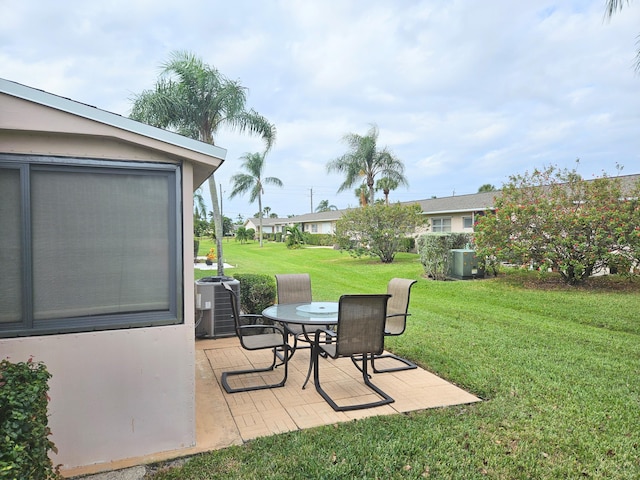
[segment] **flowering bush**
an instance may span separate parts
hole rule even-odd
[[[545,169],[510,177],[510,182],[503,187],[501,196],[495,199],[495,211],[481,217],[476,226],[475,242],[482,257],[495,257],[499,260],[539,269],[541,273],[551,270],[558,272],[568,284],[580,283],[598,269],[609,266],[620,267],[628,273],[640,257],[640,237],[637,233],[640,222],[640,182],[623,191],[621,178],[604,176],[588,181],[583,180],[575,170],[562,170],[552,166]]]
[[[208,253],[206,257],[207,257],[207,260],[214,261],[216,260],[216,254],[214,248],[211,248]]]

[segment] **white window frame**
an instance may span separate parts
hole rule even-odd
[[[431,223],[432,232],[451,232],[451,217],[434,217],[430,219]]]

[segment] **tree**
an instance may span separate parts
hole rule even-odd
[[[258,199],[259,215],[259,246],[263,247],[263,228],[262,221],[264,213],[262,206],[262,196],[264,193],[264,185],[268,185],[283,186],[282,181],[275,177],[263,177],[263,173],[265,166],[265,160],[266,152],[262,153],[245,153],[241,158],[243,161],[242,166],[248,173],[239,173],[232,176],[231,181],[234,186],[229,198],[234,198],[236,195],[250,192],[249,198],[251,203]]]
[[[589,181],[583,180],[575,170],[560,170],[555,167],[549,167],[544,170],[535,170],[530,174],[512,176],[495,201],[495,210],[481,217],[476,226],[474,239],[480,256],[536,267],[543,273],[550,268],[559,272],[565,281],[570,284],[580,283],[600,267],[613,266],[624,264],[628,265],[627,270],[640,255],[640,182],[629,192],[623,192],[620,179],[606,176]]]
[[[204,63],[201,59],[187,52],[174,52],[163,66],[163,70],[153,90],[147,90],[134,97],[131,118],[157,127],[170,129],[185,136],[215,145],[215,137],[222,126],[238,132],[261,135],[268,151],[275,141],[276,133],[275,127],[253,109],[247,110],[246,103],[247,89],[241,85],[239,81],[232,81],[223,76],[217,69]],[[209,190],[212,203],[218,263],[217,273],[221,276],[225,273],[222,248],[223,226],[215,178],[213,174],[209,178]]]
[[[377,150],[378,127],[373,124],[365,136],[352,133],[347,134],[342,138],[348,147],[348,152],[341,156],[329,162],[326,167],[328,172],[337,172],[345,175],[345,180],[338,189],[338,193],[351,188],[362,179],[368,190],[368,203],[372,204],[374,200],[374,191],[375,177],[379,174],[398,182],[399,185],[409,185],[404,175],[404,165],[386,146],[381,150]]]
[[[202,191],[199,187],[194,194],[194,215],[198,220],[202,220],[206,221],[207,219],[206,206],[202,195]]]
[[[607,0],[605,13],[606,17],[610,19],[618,10],[622,10],[624,3],[630,4],[629,0],[623,1],[625,0]],[[636,73],[640,73],[640,48],[639,48],[636,55],[635,66]]]
[[[247,230],[245,226],[240,226],[236,229],[236,233],[235,238],[237,242],[238,240],[241,244],[244,243],[249,239],[249,235]]]
[[[415,233],[416,228],[426,221],[418,204],[402,206],[398,203],[391,205],[377,204],[349,210],[336,223],[336,242],[341,248],[349,251],[351,255],[358,256],[367,255],[379,258],[382,263],[392,263],[402,244],[404,238]]]
[[[285,226],[285,239],[287,248],[292,249],[301,248],[305,243],[304,235],[297,224],[292,226]]]
[[[223,236],[226,236],[232,233],[233,229],[233,225],[232,220],[231,218],[224,216],[223,217]]]
[[[363,184],[356,188],[354,192],[356,197],[358,198],[360,206],[364,206],[368,204],[369,203],[368,198],[368,187],[364,184]]]
[[[389,177],[383,177],[376,182],[376,190],[382,190],[385,198],[384,203],[389,206],[389,201],[388,199],[390,191],[397,189],[399,185],[398,181],[393,179]]]
[[[329,204],[329,200],[321,200],[315,210],[317,212],[325,212],[330,211],[337,210],[337,207],[335,205],[331,205]]]
[[[496,187],[494,185],[490,184],[482,184],[478,189],[478,193],[487,192],[491,192],[496,191]]]

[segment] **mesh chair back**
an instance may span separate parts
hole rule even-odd
[[[297,303],[308,303],[312,302],[311,280],[309,274],[277,274],[276,277],[278,304]]]
[[[388,317],[385,329],[388,335],[399,335],[403,333],[405,329],[410,296],[410,290],[412,286],[417,280],[398,278],[392,278],[388,284],[387,293],[391,295],[388,305],[387,312]]]
[[[339,302],[337,334],[336,356],[350,356],[356,354],[381,354],[384,347],[384,329],[387,312],[387,303],[390,297],[387,293],[379,295],[342,295]]]

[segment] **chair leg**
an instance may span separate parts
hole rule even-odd
[[[273,359],[271,365],[268,367],[260,369],[242,370],[237,371],[223,372],[221,378],[221,382],[224,388],[227,393],[233,393],[251,391],[272,388],[276,388],[284,386],[288,375],[288,360],[289,356],[287,351],[284,352],[284,358],[283,362],[284,366],[284,374],[282,380],[278,383],[239,388],[232,388],[228,383],[228,377],[233,376],[254,373],[260,373],[274,370],[277,358],[278,358],[276,349],[274,347],[273,352]]]
[[[367,365],[369,359],[365,357],[362,366],[363,379],[366,386],[375,392],[382,399],[377,401],[361,404],[341,406],[337,405],[335,401],[324,391],[320,385],[319,375],[318,348],[314,348],[313,351],[314,375],[314,382],[316,390],[335,411],[348,411],[360,409],[369,408],[385,405],[394,402],[394,399],[372,383],[367,372]]]
[[[374,373],[384,373],[416,369],[417,365],[408,360],[393,354],[385,354],[381,355],[373,356],[371,360],[372,369]],[[391,358],[400,362],[404,364],[404,365],[397,367],[392,367],[384,369],[377,369],[375,365],[375,360],[385,358]]]

